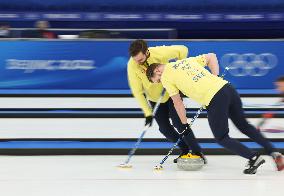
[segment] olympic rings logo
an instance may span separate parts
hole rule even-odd
[[[221,59],[221,65],[224,67],[229,67],[229,73],[234,76],[238,77],[247,76],[253,76],[257,77],[264,76],[269,73],[269,71],[275,67],[276,67],[278,60],[276,56],[274,54],[270,53],[263,53],[259,54],[249,53],[242,54],[234,53],[226,53]]]

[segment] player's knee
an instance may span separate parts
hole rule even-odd
[[[178,136],[173,133],[171,132],[173,131],[165,130],[161,131],[160,129],[160,131],[166,138],[168,140],[171,142],[176,142],[178,140]]]
[[[249,131],[254,129],[253,126],[246,122],[244,123],[240,123],[242,124],[237,125],[237,127],[241,133],[242,132],[244,134],[248,133]]]
[[[228,134],[223,134],[225,135],[215,135],[215,138],[217,142],[218,143],[222,145],[224,142],[225,141],[227,140],[225,139],[229,137]]]
[[[173,127],[170,122],[171,121],[159,121],[158,123],[157,121],[160,131],[163,132],[163,130],[167,131],[173,129]]]
[[[159,130],[164,136],[168,137],[172,137],[173,139],[176,132],[173,127],[168,125],[169,126],[161,126],[160,125]]]

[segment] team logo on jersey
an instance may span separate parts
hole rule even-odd
[[[251,53],[240,54],[236,53],[226,53],[221,59],[221,65],[224,67],[229,67],[229,73],[234,76],[238,77],[247,76],[252,76],[257,77],[264,76],[269,73],[270,70],[277,66],[278,59],[277,58],[274,54],[270,53],[263,53],[259,54]]]

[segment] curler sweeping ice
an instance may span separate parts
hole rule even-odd
[[[182,136],[174,145],[170,150],[168,153],[159,164],[160,165],[155,166],[154,169],[156,170],[160,170],[164,168],[162,166],[168,158],[172,153],[175,148],[176,148],[178,144],[184,137],[184,135],[182,135]],[[197,112],[195,116],[194,116],[189,124],[189,127],[191,127],[194,122],[198,117],[202,111],[205,106],[202,106]],[[221,78],[225,78],[224,77],[226,73],[228,69],[229,71],[229,69],[230,68],[226,67],[224,72],[221,77]]]
[[[273,158],[278,171],[284,170],[284,158],[276,149],[255,127],[248,123],[248,122],[245,118],[241,100],[239,94],[229,82],[217,76],[219,73],[219,66],[217,56],[213,53],[208,53],[196,57],[192,57],[172,63],[164,64],[154,63],[149,66],[146,73],[149,80],[155,83],[161,82],[164,88],[166,89],[174,103],[174,105],[183,125],[184,129],[180,133],[181,137],[186,137],[194,133],[189,129],[191,125],[187,123],[186,111],[179,93],[180,91],[186,96],[191,98],[202,105],[206,106],[209,125],[214,136],[217,142],[224,147],[234,153],[247,159],[248,161],[247,165],[243,172],[245,174],[255,174],[260,166],[265,163],[265,160],[256,152],[243,145],[237,140],[229,136],[229,130],[228,119],[230,118],[238,129],[244,134],[263,147],[267,154]],[[208,66],[211,72],[204,68],[204,66]],[[159,166],[154,169],[162,169]]]

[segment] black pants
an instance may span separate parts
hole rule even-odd
[[[163,103],[161,103],[156,113],[155,118],[156,121],[159,126],[160,131],[168,140],[172,142],[176,142],[180,136],[174,128],[175,127],[180,133],[182,130],[182,124],[178,115],[174,107],[173,100],[172,102],[171,97],[167,102]],[[201,152],[201,149],[191,129],[190,135],[189,133],[179,144],[180,149],[185,153],[186,153],[190,150],[192,150],[194,154],[195,153]],[[152,102],[151,102],[150,102],[153,108],[156,103]],[[171,120],[173,125],[170,124],[169,117]]]
[[[236,127],[244,134],[260,145],[263,146],[267,154],[271,154],[275,150],[271,143],[253,126],[247,122],[245,118],[240,97],[236,90],[229,84],[227,84],[222,88],[221,88],[217,94],[213,98],[207,108],[209,125],[218,143],[236,154],[249,159],[253,157],[255,153],[235,139],[230,138],[229,133],[228,118],[230,118]]]

